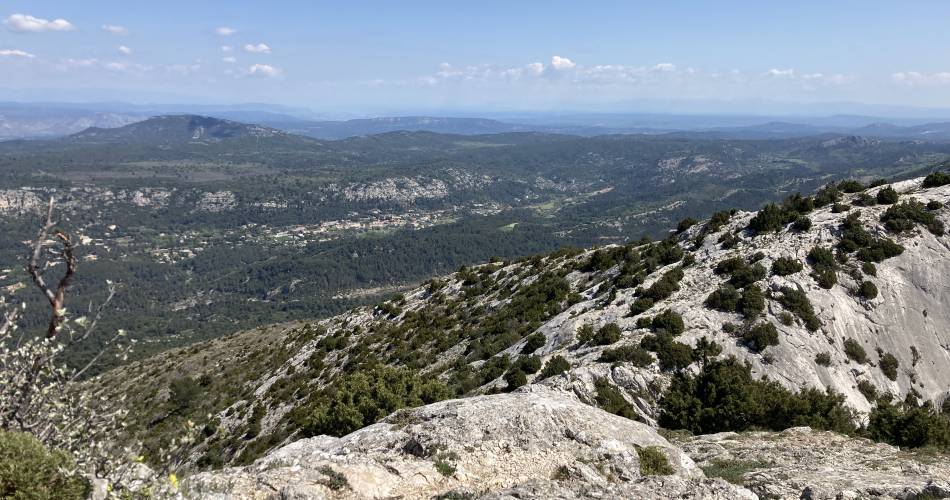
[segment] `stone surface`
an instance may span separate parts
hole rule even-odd
[[[451,492],[467,492],[488,498],[579,498],[583,497],[702,498],[753,498],[749,492],[720,480],[708,480],[690,458],[648,426],[590,407],[563,393],[537,388],[529,391],[453,400],[395,413],[383,421],[339,439],[325,436],[299,440],[267,455],[252,466],[196,475],[188,480],[185,491],[194,496],[204,498],[427,498]],[[637,448],[655,447],[665,455],[674,473],[668,476],[642,476]],[[333,491],[329,486],[335,474],[341,474],[349,485]]]
[[[701,466],[708,466],[718,461],[722,464],[755,464],[742,478],[742,484],[763,498],[817,499],[856,498],[915,498],[922,494],[930,494],[932,499],[950,497],[950,464],[945,457],[924,451],[908,452],[888,445],[805,428],[793,428],[779,433],[723,433],[692,438],[682,443],[682,449]]]

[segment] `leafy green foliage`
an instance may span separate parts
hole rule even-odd
[[[671,310],[668,309],[652,318],[651,327],[654,332],[665,332],[673,336],[676,336],[680,334],[686,329],[681,315]]]
[[[544,346],[546,342],[546,337],[542,334],[539,331],[527,337],[526,342],[521,353],[528,354],[534,353],[538,349]]]
[[[556,355],[548,360],[541,372],[539,378],[544,379],[561,374],[570,369],[570,363],[562,356]]]
[[[885,401],[879,401],[877,406],[870,412],[867,434],[871,439],[888,443],[897,446],[915,448],[929,446],[944,450],[950,450],[950,417],[937,413],[929,406],[920,407],[915,405],[895,405]]]
[[[890,185],[879,190],[876,196],[877,203],[882,204],[893,204],[897,202],[899,198],[899,195],[895,189],[894,190]]]
[[[693,226],[698,223],[698,220],[688,217],[679,222],[676,229],[677,233],[682,233],[686,231]]]
[[[641,340],[641,345],[644,349],[656,353],[659,363],[660,368],[665,371],[676,371],[687,367],[695,361],[693,350],[688,345],[673,341],[673,336],[666,333],[661,333],[654,335],[648,335]]]
[[[25,433],[0,431],[0,498],[15,500],[44,499],[80,500],[86,498],[89,492],[89,484],[80,474],[68,472],[75,467],[72,458],[65,452],[57,450],[50,451],[32,435]]]
[[[830,353],[826,352],[823,352],[816,354],[815,359],[816,365],[827,367],[831,365],[831,358]]]
[[[337,384],[311,395],[306,403],[294,409],[292,417],[306,436],[328,435],[341,436],[375,422],[401,408],[418,406],[435,402],[451,397],[451,393],[445,385],[431,378],[426,380],[406,369],[381,366],[373,369],[352,374],[344,378]]]
[[[859,286],[857,292],[859,296],[863,299],[868,300],[872,300],[878,296],[878,290],[876,286],[873,282],[869,281],[863,281]]]
[[[660,401],[659,425],[672,429],[685,429],[696,434],[703,434],[730,431],[742,431],[754,428],[780,430],[801,425],[847,433],[856,432],[851,413],[845,405],[843,396],[808,388],[795,394],[774,381],[753,379],[750,367],[731,357],[724,360],[709,361],[696,377],[682,371],[675,375],[669,388]]]
[[[940,236],[944,234],[945,230],[943,222],[937,219],[935,215],[927,210],[924,204],[915,200],[911,200],[890,206],[882,215],[880,219],[884,224],[887,229],[895,233],[900,233],[908,231],[914,228],[916,224],[920,224],[926,227],[929,231],[935,235]]]
[[[874,384],[867,380],[862,379],[857,383],[857,388],[868,401],[872,402],[876,401],[877,397],[877,389]]]
[[[881,352],[879,349],[879,354],[880,358],[879,363],[879,367],[888,379],[895,381],[898,374],[899,362],[895,356],[891,353]]]
[[[785,199],[781,206],[773,203],[768,204],[759,211],[750,221],[747,228],[756,234],[779,231],[787,225],[797,221],[803,217],[807,220],[806,214],[815,209],[815,200],[810,197],[803,197],[798,193]],[[800,222],[798,230],[807,230],[810,226],[810,220],[806,222]]]
[[[639,420],[639,415],[633,406],[623,397],[622,393],[605,378],[599,377],[594,380],[595,390],[595,400],[600,408],[610,413],[634,420]]]
[[[650,352],[638,345],[626,345],[615,348],[604,350],[597,361],[609,363],[627,362],[641,368],[651,365],[654,359]]]
[[[931,173],[926,176],[923,182],[922,186],[925,188],[935,187],[939,187],[945,185],[950,184],[950,173],[940,171],[936,171]]]
[[[763,352],[768,346],[779,345],[778,332],[775,326],[768,322],[761,322],[750,326],[743,332],[742,339],[746,346],[754,352]]]
[[[808,260],[814,270],[812,276],[822,288],[829,289],[833,287],[837,282],[837,273],[836,275],[837,263],[834,254],[831,250],[817,246],[811,249],[808,254]]]
[[[578,339],[581,344],[590,345],[607,345],[615,343],[621,339],[621,331],[619,327],[616,323],[607,323],[600,328],[595,332],[591,325],[584,324],[579,331],[578,335]]]
[[[639,447],[636,449],[640,463],[640,472],[643,476],[660,475],[673,475],[675,471],[663,451],[658,447],[652,446],[650,447]]]
[[[787,276],[802,271],[803,267],[799,260],[787,257],[779,257],[773,261],[771,270],[773,274],[780,276]]]
[[[845,355],[850,359],[861,364],[866,364],[868,361],[867,353],[860,343],[850,337],[843,342]]]
[[[821,324],[806,294],[800,290],[788,287],[782,287],[780,290],[781,294],[778,299],[785,309],[799,317],[803,322],[809,331],[816,331],[820,328]]]

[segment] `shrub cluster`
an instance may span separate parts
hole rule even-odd
[[[79,500],[87,498],[89,491],[89,484],[81,475],[69,472],[74,468],[73,460],[67,453],[59,450],[50,451],[36,438],[27,433],[0,431],[0,499],[48,499]]]
[[[914,404],[894,404],[880,400],[869,416],[869,422],[866,434],[872,439],[885,442],[896,446],[916,448],[923,447],[930,447],[946,451],[950,449],[950,419],[947,415],[938,413],[928,403],[921,407]]]
[[[847,216],[841,224],[842,236],[837,246],[840,251],[846,253],[857,251],[856,257],[863,262],[881,262],[888,258],[898,256],[903,252],[904,248],[888,238],[877,238],[871,235],[860,222],[860,212],[854,211]]]
[[[581,345],[607,345],[615,343],[621,339],[621,331],[619,326],[615,323],[607,323],[597,330],[593,329],[592,325],[588,324],[583,325],[578,331],[578,340]]]
[[[595,386],[595,400],[600,408],[610,413],[634,420],[640,420],[639,415],[633,406],[625,399],[620,391],[609,382],[606,378],[599,377],[594,380]]]
[[[544,379],[561,374],[570,369],[570,364],[562,355],[556,355],[551,358],[548,361],[544,366],[539,376],[540,379]]]
[[[860,343],[850,337],[844,341],[844,351],[847,357],[860,364],[866,364],[868,361],[867,353]]]
[[[816,201],[811,197],[803,197],[797,193],[785,199],[781,205],[773,203],[768,204],[759,211],[750,221],[747,228],[756,234],[778,231],[787,225],[797,221],[803,217],[807,219],[806,214],[814,210]],[[799,226],[810,226],[810,219],[807,223],[803,222]]]
[[[638,367],[645,367],[651,365],[654,359],[650,352],[638,345],[626,345],[615,348],[604,350],[597,361],[609,363],[626,362]]]
[[[821,324],[806,294],[799,290],[788,287],[782,287],[780,291],[782,295],[777,299],[785,309],[799,317],[804,323],[806,327],[810,331],[816,331],[820,328]]]
[[[923,187],[926,188],[935,187],[939,187],[945,185],[950,184],[950,173],[938,171],[930,173],[926,176],[923,182]]]
[[[829,289],[833,287],[837,282],[837,263],[834,254],[831,250],[818,246],[811,248],[808,254],[808,261],[813,269],[812,276],[822,288]]]
[[[684,274],[681,267],[677,267],[665,273],[647,289],[640,291],[637,298],[631,306],[630,311],[633,316],[649,310],[656,303],[671,296],[675,291],[679,290],[679,281],[683,278]]]
[[[682,371],[675,375],[669,388],[660,401],[659,425],[671,429],[685,429],[696,434],[703,434],[727,431],[743,431],[755,428],[779,431],[794,426],[805,426],[847,433],[856,432],[850,411],[844,403],[844,397],[833,393],[809,389],[794,393],[773,381],[753,379],[750,366],[731,357],[706,363],[697,376]]]
[[[399,409],[433,403],[451,397],[452,393],[445,385],[434,378],[425,379],[405,368],[395,368],[381,365],[372,369],[349,374],[337,383],[321,391],[311,394],[307,402],[292,411],[291,419],[306,436],[328,435],[341,436],[371,424]]]
[[[775,326],[771,323],[764,321],[753,325],[748,325],[744,330],[742,334],[743,343],[751,350],[755,352],[761,352],[770,346],[779,345],[778,332]]]
[[[908,231],[914,228],[916,223],[925,226],[933,235],[942,236],[945,232],[945,228],[943,222],[937,219],[934,214],[926,210],[926,206],[920,202],[915,200],[911,200],[890,206],[882,215],[880,219],[884,224],[887,229],[895,233],[900,233]]]
[[[797,259],[786,257],[779,257],[773,261],[771,269],[772,273],[779,276],[787,276],[799,272],[803,270],[803,265]]]

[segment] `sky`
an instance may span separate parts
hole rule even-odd
[[[676,1],[416,1],[177,1],[146,2],[108,1],[0,0],[0,100],[174,102],[215,104],[261,102],[339,112],[376,113],[438,109],[512,111],[550,110],[635,111],[649,103],[679,103],[683,109],[712,102],[747,113],[758,102],[805,103],[849,102],[950,109],[950,1]]]

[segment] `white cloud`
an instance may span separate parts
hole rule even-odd
[[[545,67],[543,63],[537,62],[527,64],[526,69],[529,74],[533,76],[540,76],[544,71]]]
[[[117,62],[111,62],[104,65],[105,68],[111,71],[120,72],[126,71],[127,67],[125,64]]]
[[[131,55],[133,51],[132,49],[126,46],[122,45],[120,46],[119,46],[117,50],[122,54],[125,55]]]
[[[773,77],[791,77],[795,75],[795,70],[790,68],[788,69],[781,69],[771,68],[766,73],[767,75]]]
[[[221,58],[223,62],[231,64],[232,63],[236,63],[237,59],[236,58],[232,56],[228,56],[228,57]]]
[[[215,33],[221,36],[229,36],[233,35],[237,33],[237,30],[233,28],[229,27],[219,27],[215,29]]]
[[[229,52],[233,51],[233,47],[229,45],[225,45],[221,46],[221,51],[224,52]]]
[[[676,65],[671,63],[659,63],[654,65],[652,69],[658,72],[672,72],[676,70]]]
[[[552,57],[551,66],[557,70],[565,70],[575,68],[576,64],[568,58],[562,57],[556,55]]]
[[[93,58],[87,59],[74,59],[70,58],[63,61],[63,66],[68,68],[79,67],[90,67],[96,65],[98,62],[98,60]]]
[[[254,64],[248,68],[247,75],[252,76],[259,76],[273,78],[280,77],[282,73],[281,70],[270,65],[264,64]]]
[[[116,35],[126,35],[129,33],[128,29],[122,26],[114,25],[102,25],[101,30],[108,33]]]
[[[21,50],[15,49],[0,49],[0,57],[28,58],[34,58],[35,55]]]
[[[249,53],[254,53],[271,54],[271,49],[267,44],[261,43],[257,44],[247,44],[244,46],[244,50]]]
[[[924,73],[913,71],[895,73],[891,75],[893,81],[899,84],[911,86],[929,86],[950,84],[950,72]]]
[[[51,21],[46,19],[38,18],[33,16],[21,14],[13,14],[4,21],[10,31],[23,33],[36,32],[63,31],[70,31],[76,29],[71,23],[63,19],[55,19]]]

